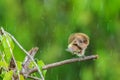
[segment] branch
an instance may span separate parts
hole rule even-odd
[[[41,79],[36,77],[30,76],[27,77],[33,80],[41,80]]]
[[[43,66],[43,70],[48,69],[59,66],[66,64],[72,63],[75,62],[79,62],[93,59],[97,59],[98,57],[98,55],[90,55],[92,56],[87,56],[79,58],[75,58],[62,61],[50,64]]]
[[[75,62],[79,62],[89,60],[97,59],[98,57],[98,55],[90,55],[92,56],[87,56],[79,58],[68,59],[63,61],[53,63],[49,64],[48,64],[44,66],[43,67],[42,69],[44,70],[52,68],[66,64],[69,64]],[[32,69],[29,71],[29,74],[33,73],[37,71],[37,68],[36,67]]]
[[[15,36],[13,36],[9,33],[5,31],[13,40],[19,47],[28,57],[29,55],[29,57],[31,60],[31,62],[32,60],[37,69],[39,74],[40,74],[40,75],[42,79],[43,80],[44,80],[44,77],[40,69],[39,68],[39,67],[35,61],[29,54],[20,44],[14,37]]]
[[[29,65],[32,60],[31,60],[29,56],[26,56],[22,64],[22,69],[20,73],[24,75],[26,77],[28,77],[28,73],[30,69],[29,70]],[[38,50],[38,47],[34,47],[36,48],[33,48],[28,52],[31,57],[34,58],[34,57]]]

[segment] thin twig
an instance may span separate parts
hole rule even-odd
[[[26,77],[29,78],[33,80],[41,80],[41,79],[36,77],[30,76]]]
[[[14,37],[14,35],[13,37],[10,33],[6,32],[14,41],[20,48],[25,54],[26,52],[26,55],[30,57],[31,61],[32,60],[36,67],[38,71],[38,72],[40,75],[42,79],[43,80],[44,80],[44,77],[42,73],[37,64],[34,60],[29,54],[20,44]]]
[[[23,76],[27,78],[29,73],[28,74],[29,70],[31,70],[29,67],[29,65],[31,61],[31,59],[27,56],[26,56],[22,64],[22,69],[20,73],[24,75]],[[33,59],[38,50],[38,47],[35,47],[33,48],[28,52]]]
[[[11,50],[11,46],[8,40],[9,39],[6,39],[8,46],[9,46],[11,55],[15,64],[17,70],[18,78],[20,80],[19,70],[14,56],[13,53],[12,48]],[[3,28],[1,28],[2,31],[4,36],[6,37],[7,35],[5,32]]]
[[[75,58],[62,61],[50,64],[43,66],[43,70],[48,69],[59,66],[66,64],[72,63],[75,62],[79,62],[93,59],[97,59],[98,57],[98,55],[90,55],[92,56],[87,56],[79,58]]]
[[[26,56],[22,64],[24,67],[25,65],[27,69],[29,65],[31,61],[31,60],[29,56]],[[39,48],[37,47],[32,48],[29,52],[28,52],[31,57],[34,58],[34,57],[37,52]]]
[[[27,74],[28,75],[33,74],[31,73],[37,72],[37,68],[35,66],[34,68],[28,71]]]
[[[41,69],[45,70],[48,69],[59,66],[66,64],[69,64],[75,62],[79,62],[88,60],[97,59],[98,57],[98,55],[90,55],[92,56],[87,56],[79,58],[68,59],[63,61],[53,63],[49,64],[48,64],[42,67],[44,68]],[[29,74],[33,73],[37,71],[37,68],[36,67],[32,69],[29,71]]]

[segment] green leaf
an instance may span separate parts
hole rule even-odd
[[[17,62],[17,65],[19,72],[22,68],[22,62],[18,61]]]
[[[32,61],[28,64],[30,65],[28,66],[30,69],[34,67],[34,63]]]
[[[3,80],[12,80],[13,71],[12,70],[8,72],[7,72],[4,77]]]
[[[4,47],[5,48],[9,48],[7,41],[7,39],[10,44],[10,47],[13,51],[14,45],[14,44],[12,40],[9,35],[6,34],[6,36],[4,35],[2,36],[2,40],[0,40],[5,42],[2,42],[2,43]]]
[[[24,80],[24,79],[23,75],[20,75],[20,80]]]
[[[8,64],[6,62],[2,61],[0,61],[0,67],[4,67],[8,68]]]
[[[14,44],[12,40],[8,35],[4,36],[6,35],[3,35],[1,41],[1,43],[3,47],[5,55],[5,60],[9,63],[11,59],[11,49],[13,52]]]
[[[38,65],[44,76],[45,77],[47,70],[42,70],[42,67],[45,65],[43,61],[42,60],[38,60],[40,61],[37,61]]]
[[[2,60],[2,53],[0,50],[0,60]],[[1,47],[0,49],[1,50]]]

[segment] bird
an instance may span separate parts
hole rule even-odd
[[[89,44],[89,37],[84,33],[73,33],[69,36],[68,41],[68,48],[65,50],[73,54],[75,54],[79,57],[80,57],[83,56],[81,57],[85,56],[85,51],[87,48]]]

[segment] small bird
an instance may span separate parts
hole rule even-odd
[[[85,51],[87,47],[89,44],[89,38],[86,34],[82,33],[74,33],[70,35],[68,39],[68,49],[66,49],[67,51],[73,53],[71,54],[75,54],[80,57],[80,56],[84,56]]]

